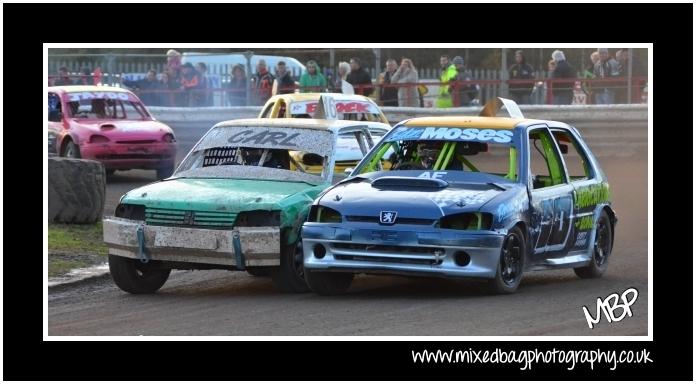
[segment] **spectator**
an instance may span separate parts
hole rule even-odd
[[[276,68],[276,81],[278,81],[278,94],[283,94],[294,93],[295,85],[292,75],[287,69],[285,61],[278,61]]]
[[[408,84],[410,85],[399,86],[397,94],[398,100],[398,106],[405,107],[419,107],[419,100],[418,87],[416,84],[419,80],[418,74],[417,70],[410,59],[406,58],[403,58],[399,67],[391,76],[390,81],[393,84]]]
[[[172,77],[178,81],[181,79],[181,66],[182,68],[181,59],[181,54],[177,51],[173,49],[168,50],[166,54],[167,58],[166,68]]]
[[[302,75],[300,79],[300,91],[304,93],[311,92],[322,92],[326,89],[327,83],[326,79],[321,72],[319,67],[315,60],[309,60],[306,65],[307,72]]]
[[[166,68],[164,72],[168,74],[169,82],[168,88],[170,89],[174,105],[179,107],[187,105],[186,97],[186,93],[181,90],[181,83],[180,79],[176,74],[176,70],[173,68]]]
[[[445,55],[441,55],[440,59],[440,63],[442,71],[440,77],[440,85],[436,102],[436,108],[450,108],[453,106],[450,91],[450,82],[456,80],[457,72],[455,65],[450,63],[449,56]]]
[[[258,72],[251,78],[254,98],[254,105],[263,105],[271,96],[272,88],[274,76],[268,71],[266,61],[262,59],[257,62],[256,70]]]
[[[568,105],[572,103],[573,95],[574,81],[555,81],[552,83],[553,95],[553,105]],[[551,73],[550,78],[555,79],[560,79],[569,78],[573,79],[576,77],[573,68],[568,63],[563,52],[559,50],[555,50],[552,54],[552,57],[555,62],[555,68]]]
[[[399,106],[400,102],[399,93],[399,88],[395,87],[387,87],[381,86],[379,99],[382,103],[383,106]],[[386,70],[380,74],[380,84],[384,85],[384,84],[388,85],[393,83],[392,75],[397,71],[397,65],[396,60],[392,59],[388,59],[386,62]],[[403,59],[402,62],[403,65]]]
[[[185,92],[184,101],[184,106],[192,107],[196,107],[202,104],[201,94],[200,90],[202,86],[202,81],[199,74],[191,63],[187,63],[182,66],[181,86],[180,90]]]
[[[610,57],[607,48],[598,48],[599,60],[594,67],[594,76],[598,79],[610,79],[619,76],[619,63]],[[597,86],[596,100],[597,104],[615,104],[615,88],[617,84],[613,82],[600,82]]]
[[[524,54],[522,50],[517,50],[515,53],[515,63],[509,69],[509,76],[510,80],[529,80],[529,82],[519,83],[511,82],[509,86],[511,98],[518,104],[531,104],[530,96],[533,85],[534,71],[531,65],[527,64]]]
[[[366,70],[361,67],[361,63],[359,58],[350,58],[350,64],[351,70],[346,79],[346,81],[352,85],[355,89],[355,94],[361,94],[359,95],[369,96],[373,91],[373,89],[371,77]]]
[[[160,98],[160,103],[159,105],[163,106],[172,107],[177,106],[176,99],[177,94],[179,89],[179,83],[175,80],[170,77],[168,72],[165,71],[160,74],[160,87],[161,91]]]
[[[346,81],[351,69],[350,65],[346,62],[339,62],[338,67],[338,77],[334,84],[334,92],[342,93],[342,81]]]
[[[462,57],[456,56],[452,61],[455,66],[457,73],[456,79],[457,83],[452,89],[453,105],[456,106],[471,106],[475,100],[477,100],[479,89],[477,85],[473,84],[459,83],[472,80],[467,74],[466,68]]]
[[[200,88],[201,90],[200,98],[202,106],[214,106],[214,95],[213,91],[214,87],[212,83],[212,79],[208,76],[207,71],[207,66],[204,62],[200,62],[196,64],[195,68],[199,75],[202,83]]]
[[[232,77],[229,84],[230,91],[227,92],[228,100],[228,104],[231,106],[247,106],[246,89],[246,81],[247,81],[244,68],[241,64],[236,64],[232,70]]]
[[[91,70],[87,67],[83,67],[81,71],[81,74],[79,78],[75,80],[75,85],[94,85],[91,76]]]
[[[162,95],[159,91],[163,90],[162,84],[157,79],[157,75],[155,69],[150,69],[147,74],[146,78],[141,80],[133,81],[124,80],[123,85],[130,88],[137,89],[140,100],[147,106],[153,106],[162,105],[161,101]]]
[[[590,57],[591,63],[584,71],[582,77],[587,79],[591,79],[595,78],[594,73],[594,66],[599,60],[599,52],[596,51],[591,53]],[[595,104],[595,100],[594,95],[592,89],[592,82],[584,82],[582,87],[584,92],[588,95],[590,105],[591,104]]]
[[[68,69],[65,67],[60,67],[59,70],[58,74],[58,78],[54,80],[53,84],[54,86],[58,86],[73,85],[73,83],[70,78],[69,76]]]

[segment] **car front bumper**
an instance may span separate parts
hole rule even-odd
[[[501,248],[505,233],[494,231],[472,231],[436,230],[408,229],[396,227],[392,229],[378,228],[346,228],[332,224],[318,223],[305,223],[302,232],[304,259],[305,268],[317,271],[414,275],[466,278],[491,278],[495,277],[500,256]],[[468,254],[468,263],[459,266],[455,261],[456,252]],[[322,246],[326,253],[322,258],[317,257],[317,250],[321,251]]]
[[[157,143],[137,144],[128,144],[106,143],[101,144],[87,143],[80,144],[80,153],[82,158],[94,160],[102,162],[107,169],[125,169],[129,168],[144,169],[156,169],[161,166],[174,163],[176,154],[176,143],[155,142]]]
[[[103,221],[104,242],[108,245],[110,254],[135,259],[146,259],[177,262],[197,263],[236,267],[242,269],[247,266],[276,266],[280,264],[279,258],[281,237],[279,227],[239,227],[229,230],[222,230],[148,225],[142,221],[107,216]]]

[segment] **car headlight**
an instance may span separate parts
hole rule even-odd
[[[333,209],[319,205],[315,205],[311,207],[308,221],[314,222],[329,223],[338,223],[342,222],[342,218],[340,213]]]
[[[258,210],[254,211],[248,211],[239,213],[235,222],[235,226],[249,227],[272,226],[280,226],[280,211],[273,211]]]
[[[444,216],[440,219],[436,225],[436,227],[445,229],[466,230],[488,230],[492,228],[493,217],[491,213],[470,212],[466,213],[462,213]]]
[[[145,205],[127,204],[120,204],[116,207],[115,214],[116,217],[124,218],[134,220],[138,220],[145,221]]]

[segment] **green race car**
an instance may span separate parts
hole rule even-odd
[[[351,135],[364,155],[374,144],[366,122],[316,119],[249,119],[221,122],[208,131],[185,158],[172,177],[131,191],[123,196],[113,217],[104,218],[104,240],[109,248],[109,268],[114,281],[122,290],[132,293],[150,293],[159,289],[166,281],[172,269],[213,269],[246,270],[253,275],[271,274],[275,283],[284,291],[301,292],[307,290],[303,276],[300,230],[313,200],[333,182],[337,140]],[[301,164],[289,152],[304,152]],[[313,165],[311,174],[302,164]]]

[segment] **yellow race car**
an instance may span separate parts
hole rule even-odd
[[[353,95],[334,93],[294,93],[275,95],[268,100],[259,114],[259,118],[295,118],[364,121],[370,131],[375,143],[381,139],[390,129],[389,122],[378,106],[370,99],[361,95]],[[362,158],[361,149],[355,144],[355,140],[350,137],[339,137],[336,149],[335,173],[338,175],[344,173],[346,169],[355,167]],[[322,164],[314,164],[311,157],[302,152],[292,152],[290,156],[309,172],[319,172]]]

